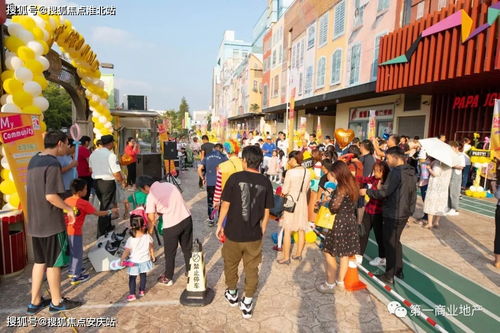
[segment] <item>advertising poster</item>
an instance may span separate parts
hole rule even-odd
[[[376,114],[375,110],[371,110],[368,112],[370,112],[368,124],[368,138],[370,139],[376,137]]]
[[[27,202],[26,183],[27,169],[30,159],[37,153],[43,150],[43,139],[39,115],[23,114],[0,113],[0,138],[12,175],[20,201],[22,207],[27,207]],[[26,215],[26,210],[23,211]]]
[[[491,144],[490,150],[494,152],[495,157],[500,160],[500,99],[496,99],[494,108],[492,124],[491,136],[490,140]]]

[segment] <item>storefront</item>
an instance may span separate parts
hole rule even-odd
[[[362,107],[357,107],[349,109],[349,129],[352,129],[357,137],[362,140],[368,138],[368,127],[371,111],[375,111],[375,117],[376,121],[375,126],[377,137],[384,137],[384,133],[388,135],[392,133],[394,128],[393,122],[394,116],[394,104],[387,104],[385,105],[381,105]]]

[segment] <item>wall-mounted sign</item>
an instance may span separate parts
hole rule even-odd
[[[495,104],[495,99],[500,99],[500,92],[492,92],[494,93],[489,93],[484,96],[479,94],[462,96],[456,96],[454,99],[452,108],[453,110],[458,109],[464,109],[482,107],[493,107]]]

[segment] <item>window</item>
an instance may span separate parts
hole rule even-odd
[[[299,75],[299,86],[298,95],[301,96],[303,91],[303,74],[302,71]]]
[[[279,77],[277,74],[274,78],[273,95],[273,97],[277,97],[279,92]]]
[[[313,71],[313,66],[308,66],[306,72],[306,77],[304,90],[304,94],[308,94],[312,92]]]
[[[320,18],[319,23],[319,34],[318,47],[321,47],[325,45],[327,41],[328,29],[328,12],[327,12]]]
[[[304,58],[305,46],[305,42],[303,39],[302,42],[300,44],[300,66],[303,66]]]
[[[349,84],[352,85],[358,83],[359,79],[360,59],[360,51],[361,47],[359,43],[356,45],[352,46],[351,50],[350,59],[350,67]]]
[[[379,49],[380,41],[383,36],[384,35],[380,35],[376,37],[375,42],[374,54],[374,58],[372,66],[372,80],[376,80],[377,79],[378,67]]]
[[[275,67],[276,63],[276,50],[273,50],[272,55],[272,67]]]
[[[282,62],[282,57],[283,49],[280,45],[279,50],[278,64],[281,64]]]
[[[324,87],[325,83],[326,60],[326,58],[325,57],[321,57],[318,62],[317,76],[316,89]]]
[[[310,48],[314,47],[315,41],[315,27],[314,23],[310,25],[307,32],[308,40],[307,49],[312,49]]]
[[[424,9],[425,3],[423,0],[422,2],[418,3],[417,7],[417,11],[416,18],[417,20],[423,17],[424,13]]]
[[[335,7],[334,18],[334,34],[333,39],[337,38],[344,34],[345,28],[345,0],[340,1]]]
[[[254,80],[253,85],[253,90],[254,92],[258,92],[258,81],[256,80]]]
[[[377,12],[381,12],[387,10],[389,7],[389,0],[378,0]],[[441,1],[443,0],[439,0]]]
[[[240,56],[240,52],[239,49],[233,49],[233,58],[238,58]]]
[[[246,58],[248,55],[248,51],[243,51],[242,53],[242,57]]]
[[[356,27],[362,26],[363,22],[364,5],[362,5],[361,0],[354,0],[355,15],[354,16],[354,24],[353,28],[358,28]]]
[[[441,10],[443,8],[447,6],[448,2],[448,0],[439,0],[438,3],[438,5],[437,10]]]
[[[263,90],[263,106],[267,106],[268,104],[268,86],[269,85],[265,84]]]
[[[332,85],[340,83],[341,78],[340,76],[341,70],[341,66],[342,58],[341,60],[342,53],[342,49],[338,49],[333,53],[332,58],[332,66],[331,79],[331,83]]]

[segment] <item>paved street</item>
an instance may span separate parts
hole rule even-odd
[[[203,241],[207,265],[208,285],[216,290],[214,303],[204,308],[183,307],[179,302],[179,297],[186,285],[181,257],[178,252],[174,287],[155,285],[156,278],[160,275],[163,265],[163,249],[156,249],[160,256],[154,271],[149,274],[147,292],[143,299],[130,303],[125,300],[128,293],[128,277],[126,271],[97,273],[91,269],[91,280],[78,286],[71,286],[66,278],[63,284],[64,295],[86,301],[85,307],[67,313],[68,317],[82,318],[95,317],[115,317],[119,331],[170,332],[332,332],[406,332],[410,330],[403,322],[388,313],[386,306],[366,291],[351,293],[340,292],[335,295],[321,295],[314,289],[324,278],[323,260],[315,244],[307,246],[304,259],[300,264],[294,263],[289,266],[279,266],[275,264],[276,254],[272,249],[271,232],[278,230],[276,224],[272,222],[265,238],[263,263],[261,269],[261,278],[254,317],[248,321],[242,318],[239,310],[228,306],[223,297],[224,284],[223,263],[220,252],[220,245],[213,234],[214,230],[202,224],[206,217],[205,192],[199,191],[194,170],[182,176],[184,196],[192,210],[195,223],[195,236]],[[2,281],[1,288],[0,315],[4,331],[7,315],[22,316],[29,298],[30,285],[28,281],[31,269],[27,269],[22,276]],[[95,233],[95,218],[88,218],[86,226],[86,247],[90,249]],[[95,332],[96,328],[80,328],[79,332]],[[40,312],[39,317],[50,317],[47,310]],[[16,331],[23,332],[43,330],[24,328]],[[68,328],[60,328],[57,332],[69,332]],[[125,221],[119,225],[125,227]]]

